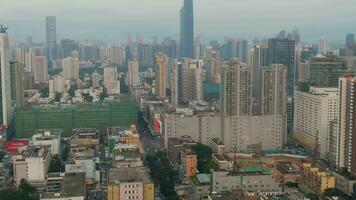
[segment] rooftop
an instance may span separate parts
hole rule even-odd
[[[94,128],[79,128],[77,129],[73,129],[72,134],[73,132],[72,139],[99,139],[99,130]]]
[[[56,193],[44,193],[43,199],[44,198],[50,198],[48,199],[56,198],[60,198],[79,197],[84,197],[85,195],[85,186],[84,188],[85,180],[85,174],[84,172],[82,173],[66,173],[63,179],[63,186],[61,191],[60,194]]]
[[[138,131],[137,133],[136,125],[132,125],[129,127],[108,127],[107,130],[107,134],[110,136],[118,136],[122,137],[131,136],[138,136]]]
[[[143,168],[111,168],[109,171],[109,182],[114,183],[118,183],[123,182],[121,183],[136,182],[151,182],[149,174],[147,170]]]

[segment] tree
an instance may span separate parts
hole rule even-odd
[[[82,93],[83,98],[85,102],[93,102],[93,97],[88,94],[90,93]]]
[[[53,159],[52,157],[49,168],[49,172],[59,172],[64,171],[60,161],[58,157],[54,157]]]
[[[70,86],[70,90],[69,88],[68,93],[70,97],[74,97],[75,96],[75,92],[78,88],[77,85],[73,84],[71,84]]]
[[[210,173],[210,169],[215,169],[217,168],[217,164],[212,160],[212,151],[210,147],[206,145],[199,143],[197,143],[192,149],[195,153],[197,155],[198,163],[198,169],[200,173]]]
[[[35,200],[39,199],[38,196],[37,190],[23,179],[22,179],[20,183],[19,188],[16,190],[12,189],[0,190],[0,199],[3,200]]]
[[[56,102],[60,102],[62,94],[61,96],[61,93],[57,92],[56,92],[54,98],[55,103]]]
[[[159,185],[160,191],[165,197],[165,199],[173,200],[177,200],[179,199],[176,192],[174,187],[178,179],[178,172],[174,170],[172,166],[170,165],[169,161],[165,152],[158,152],[154,155],[148,155],[146,158],[147,166],[148,166],[150,170],[150,174],[155,183]]]
[[[45,87],[41,89],[40,92],[42,98],[46,98],[49,97],[49,87]]]

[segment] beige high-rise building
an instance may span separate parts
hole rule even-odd
[[[166,77],[168,73],[167,74],[168,66],[168,57],[165,55],[161,53],[157,53],[156,55],[155,76],[155,84],[156,84],[155,88],[155,92],[156,96],[161,97],[166,97],[167,79]]]
[[[48,80],[48,71],[47,60],[45,56],[34,56],[33,58],[32,56],[32,61],[35,77],[35,81],[38,82],[47,82]]]
[[[188,103],[191,101],[198,101],[203,100],[203,67],[202,60],[193,60],[185,59],[183,65],[182,78],[181,82],[182,88],[182,92],[181,101],[184,103]]]
[[[171,61],[172,67],[170,75],[170,80],[171,98],[171,103],[174,107],[178,105],[179,95],[179,89],[178,68],[178,64],[179,64],[177,59],[172,59]]]
[[[62,59],[63,77],[68,80],[78,80],[79,78],[79,56],[78,58],[75,52],[73,55],[75,57],[69,57]]]
[[[136,60],[132,60],[134,61],[129,61],[128,66],[128,72],[127,77],[128,85],[131,86],[140,85],[139,70],[139,62]]]
[[[105,50],[105,57],[107,61],[109,61],[110,64],[119,65],[124,65],[125,61],[125,53],[124,48],[120,47],[107,47]]]
[[[246,65],[241,63],[236,60],[231,61],[224,64],[221,70],[221,92],[220,96],[221,106],[221,113],[224,115],[251,115],[252,110],[251,101],[252,83],[251,76],[252,70]]]
[[[118,79],[117,68],[114,66],[105,66],[104,69],[104,86],[107,90],[107,92],[109,95],[120,94],[120,82]]]
[[[11,95],[16,107],[20,107],[24,105],[24,96],[23,77],[24,65],[17,61],[12,61],[14,62],[10,62],[11,83]]]
[[[309,80],[310,78],[310,65],[308,61],[304,62],[303,62],[299,64],[298,75],[298,81],[300,82],[304,82]]]
[[[261,83],[261,115],[286,115],[287,95],[287,69],[285,65],[279,64],[272,64],[272,66],[262,68]]]
[[[206,65],[207,63],[206,69],[207,67],[207,81],[210,83],[220,83],[220,55],[218,52],[214,51],[213,51],[208,55]]]

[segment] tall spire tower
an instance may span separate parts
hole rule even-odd
[[[193,58],[194,56],[194,50],[193,52],[194,46],[194,27],[193,6],[193,0],[184,0],[184,4],[180,12],[180,47],[181,57]]]

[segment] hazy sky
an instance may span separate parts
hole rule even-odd
[[[0,23],[8,26],[12,37],[22,40],[26,34],[32,34],[35,41],[45,41],[45,16],[52,15],[56,16],[57,22],[57,38],[115,40],[125,40],[129,31],[133,36],[137,32],[141,32],[147,39],[155,35],[159,37],[170,36],[178,39],[179,33],[179,11],[183,0],[0,0]],[[323,36],[338,42],[344,41],[345,34],[349,32],[356,32],[356,0],[194,0],[195,22],[195,34],[200,35],[203,40],[217,39],[221,40],[226,36],[231,36],[252,39],[256,37],[269,37],[274,36],[281,30],[300,29],[303,41],[314,41]]]

